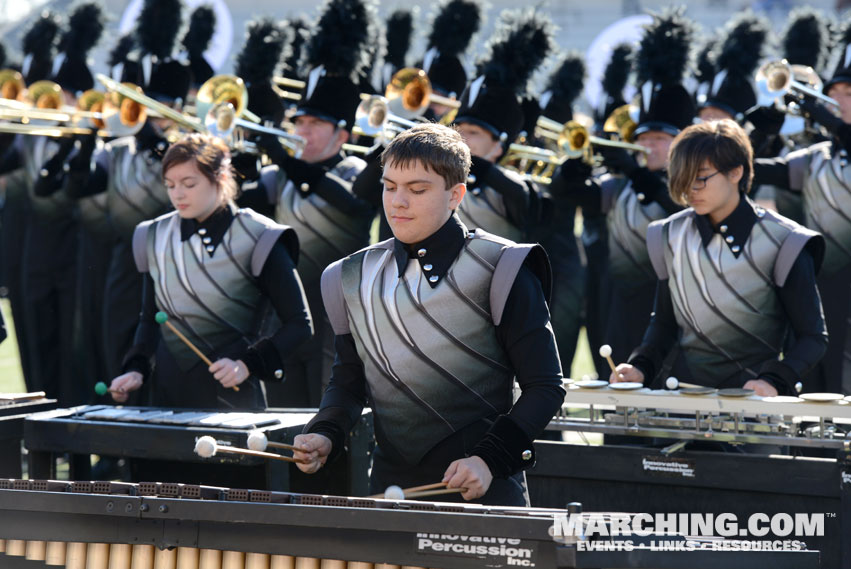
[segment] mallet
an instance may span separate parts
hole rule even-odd
[[[217,443],[216,439],[210,436],[203,436],[197,439],[194,452],[204,458],[209,458],[213,456],[218,452],[244,455],[276,460],[280,460],[288,462],[297,463],[302,462],[291,457],[282,456],[274,453],[270,453],[221,445]]]
[[[249,434],[247,442],[249,449],[257,451],[265,451],[269,448],[275,448],[293,451],[300,450],[296,447],[288,444],[276,442],[270,442],[264,432],[255,431]]]
[[[610,345],[604,344],[599,348],[599,352],[600,356],[606,359],[613,373],[618,377],[620,377],[620,375],[617,371],[615,364],[611,357],[612,349]]]
[[[373,498],[395,500],[400,500],[439,495],[455,493],[462,493],[468,490],[465,488],[446,488],[447,482],[436,483],[403,489],[396,485],[392,485],[387,488],[383,494],[370,495],[369,498]]]
[[[160,311],[155,314],[155,321],[159,324],[164,324],[180,339],[203,361],[210,367],[212,363],[206,355],[202,352],[182,333],[169,321],[167,313]],[[234,386],[231,388],[235,391],[239,391],[239,386]]]

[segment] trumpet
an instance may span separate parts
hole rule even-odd
[[[442,105],[452,108],[456,111],[448,113],[447,121],[451,122],[460,107],[460,101],[435,94],[425,71],[414,67],[407,67],[401,69],[394,74],[385,91],[385,96],[388,100],[389,109],[394,114],[405,119],[411,119],[421,116],[431,103]]]
[[[563,125],[545,117],[539,117],[537,124],[541,136],[556,140],[558,148],[569,158],[577,158],[581,156],[585,156],[590,159],[591,145],[615,147],[627,149],[645,153],[650,153],[647,148],[633,143],[611,140],[604,138],[590,135],[588,129],[576,120],[569,121]],[[630,128],[627,124],[623,129],[627,133]],[[634,132],[634,126],[630,129]]]
[[[809,74],[804,66],[792,66],[784,59],[766,62],[757,71],[755,79],[760,96],[760,105],[765,106],[771,105],[777,99],[789,93],[799,96],[809,96],[820,100],[835,107],[839,106],[837,101],[823,94],[816,88],[822,84],[820,78],[813,72]],[[801,76],[811,85],[806,85],[797,80],[797,76]]]

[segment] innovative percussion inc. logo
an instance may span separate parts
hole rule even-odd
[[[535,567],[536,561],[536,549],[534,544],[517,538],[473,536],[448,534],[417,533],[415,539],[417,553],[476,558],[481,561],[481,566],[494,568],[509,567]]]
[[[671,551],[725,550],[799,551],[807,549],[805,538],[825,536],[825,517],[835,517],[835,513],[781,513],[775,514],[755,513],[742,520],[734,513],[661,513],[611,514],[584,513],[555,515],[551,533],[555,539],[575,540],[580,551],[628,551],[643,549]]]

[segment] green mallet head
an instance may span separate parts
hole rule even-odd
[[[97,382],[94,388],[96,394],[99,395],[104,395],[108,392],[108,388],[106,384],[103,382]]]
[[[155,321],[159,324],[164,324],[168,319],[168,314],[162,311],[160,311],[156,313],[155,317]]]

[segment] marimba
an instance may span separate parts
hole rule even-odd
[[[55,408],[57,404],[57,400],[45,398],[45,392],[16,394],[6,393],[0,394],[0,476],[9,477],[20,477],[22,473],[21,454],[21,442],[23,438],[23,429],[25,417],[30,414]]]
[[[0,480],[0,537],[6,560],[30,558],[26,567],[63,566],[72,569],[397,569],[401,567],[455,569],[526,567],[561,568],[726,568],[815,569],[818,565],[818,552],[770,551],[719,551],[709,548],[692,551],[654,551],[649,547],[628,551],[591,551],[579,544],[587,541],[583,535],[562,535],[554,529],[554,520],[567,511],[555,509],[493,507],[459,504],[382,500],[155,483],[96,483],[17,480]]]
[[[95,405],[55,410],[28,416],[24,424],[24,443],[29,452],[30,478],[55,479],[55,458],[62,453],[103,455],[147,460],[156,466],[161,460],[184,464],[200,477],[205,472],[226,471],[239,478],[239,483],[258,488],[337,492],[343,494],[367,494],[369,458],[372,442],[372,415],[366,410],[350,434],[349,453],[335,462],[320,476],[308,477],[289,464],[254,457],[222,453],[208,459],[201,458],[194,453],[195,439],[208,434],[224,444],[245,448],[249,434],[255,431],[263,432],[270,442],[290,443],[314,415],[315,409],[270,409],[263,412],[235,412],[215,410],[175,409]],[[223,485],[219,482],[199,478],[191,482]],[[85,478],[87,474],[71,472],[70,479]]]

